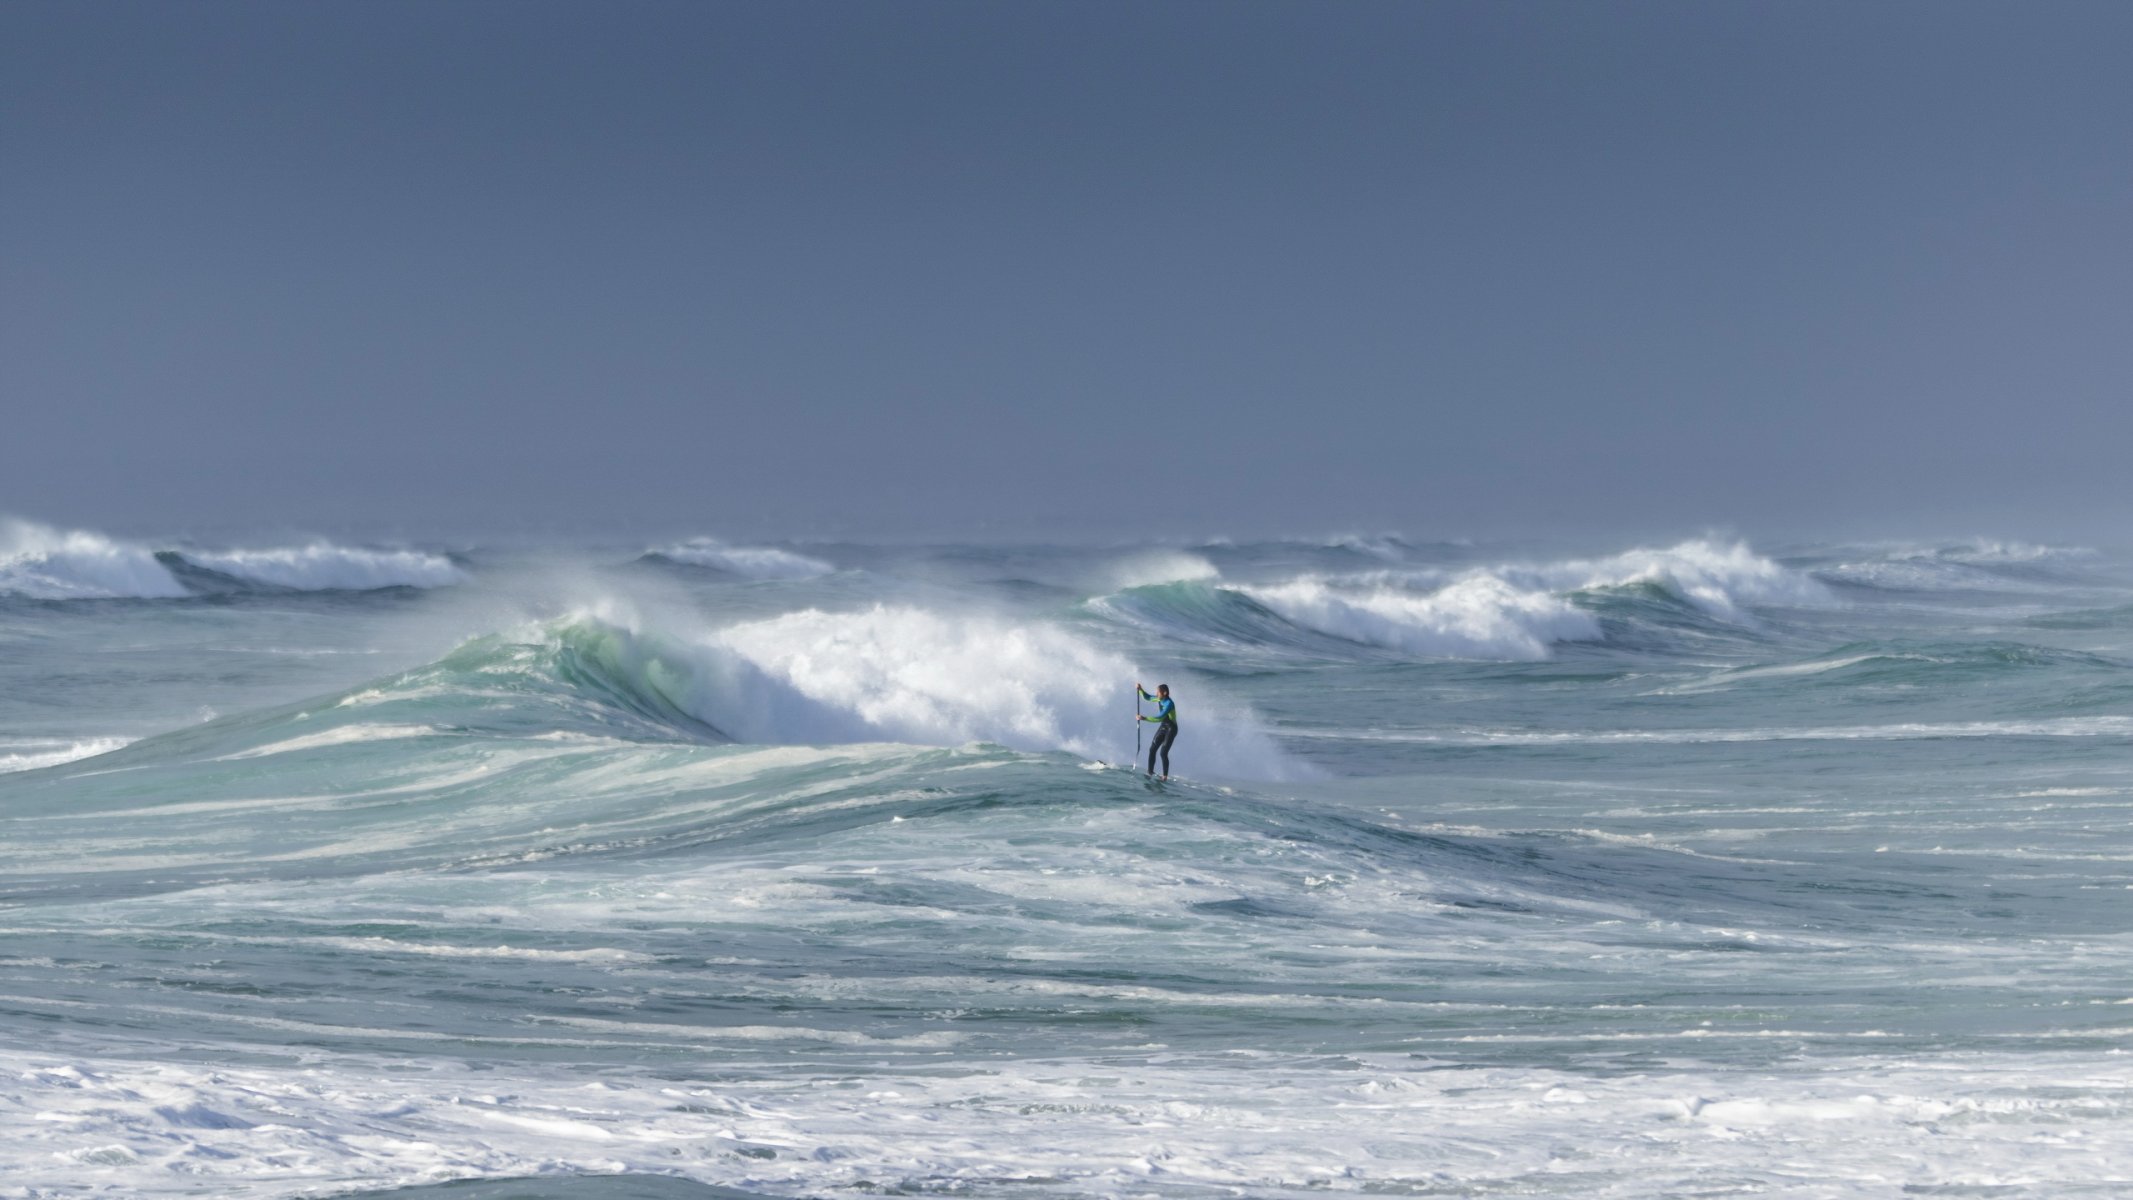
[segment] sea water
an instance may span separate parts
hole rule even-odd
[[[1549,549],[1360,538],[1156,545],[758,545],[716,540],[536,547],[163,544],[10,522],[0,539],[0,1196],[574,1198],[765,1196],[2121,1196],[2133,1185],[2133,562],[2082,547],[1981,543],[1757,546],[1727,539]],[[1182,724],[1168,785],[1135,770],[1134,684],[1170,684]]]

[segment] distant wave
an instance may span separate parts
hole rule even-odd
[[[1664,549],[1637,549],[1604,558],[1492,568],[1493,572],[1523,586],[1585,592],[1653,585],[1714,617],[1734,621],[1746,619],[1749,606],[1822,606],[1834,601],[1831,592],[1811,576],[1754,553],[1745,543],[1692,539]]]
[[[1694,539],[1666,549],[1642,549],[1600,559],[1497,565],[1460,570],[1406,569],[1344,574],[1306,574],[1271,583],[1178,584],[1127,590],[1092,603],[1094,610],[1179,635],[1237,644],[1286,645],[1317,653],[1326,649],[1325,638],[1421,657],[1508,661],[1545,660],[1560,643],[1601,640],[1606,634],[1603,613],[1619,609],[1623,593],[1657,594],[1683,612],[1738,625],[1753,624],[1753,607],[1827,604],[1834,598],[1823,584],[1738,545]]]
[[[100,737],[75,740],[53,739],[0,739],[0,774],[31,770],[63,764],[116,750],[128,744],[128,738]]]
[[[1929,592],[2052,591],[2068,582],[2081,580],[2094,568],[2099,552],[2087,547],[1979,540],[1945,543],[1896,543],[1846,549],[1812,568],[1815,576],[1836,585],[1890,591]]]
[[[295,547],[217,551],[185,550],[176,552],[183,560],[204,569],[253,583],[294,590],[367,590],[403,586],[427,588],[457,584],[467,579],[464,571],[443,555],[411,550],[375,550],[341,546],[321,541]]]
[[[429,588],[464,582],[465,572],[444,555],[414,550],[387,550],[340,546],[320,539],[300,546],[214,550],[153,547],[88,531],[63,531],[18,519],[0,519],[0,591],[40,599],[174,598],[241,587],[299,591],[364,590],[403,586]]]
[[[0,591],[40,599],[74,599],[128,597],[152,598],[185,596],[190,593],[148,547],[117,541],[89,531],[62,531],[12,518],[0,520]]]
[[[782,549],[767,547],[733,546],[708,538],[698,538],[650,551],[650,556],[681,564],[713,568],[756,580],[795,580],[819,577],[837,570],[828,562]]]
[[[2030,563],[2052,560],[2075,560],[2096,558],[2099,553],[2093,548],[2075,545],[2053,545],[1989,539],[1973,539],[1959,542],[1932,544],[1898,544],[1887,549],[1886,557],[1898,560],[1931,559],[1979,564]]]
[[[1487,572],[1476,572],[1434,590],[1418,591],[1383,582],[1358,585],[1315,579],[1302,579],[1278,585],[1237,589],[1296,624],[1356,642],[1404,651],[1421,656],[1494,660],[1535,660],[1546,658],[1555,642],[1596,640],[1602,635],[1597,619],[1569,601],[1544,591],[1524,589]]]

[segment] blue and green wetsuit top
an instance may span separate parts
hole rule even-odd
[[[1142,699],[1158,701],[1157,715],[1151,716],[1144,715],[1140,718],[1146,722],[1173,726],[1177,724],[1174,700],[1168,697],[1159,697],[1137,687],[1137,691]]]

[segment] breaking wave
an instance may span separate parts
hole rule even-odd
[[[782,549],[767,547],[732,546],[708,538],[698,538],[652,551],[648,556],[680,564],[716,569],[754,580],[794,580],[814,578],[832,573],[837,569],[828,562]]]
[[[130,597],[153,598],[178,597],[191,594],[149,548],[118,541],[87,531],[62,531],[16,519],[0,519],[0,591],[40,599],[76,599]]]
[[[882,742],[952,747],[980,741],[1032,752],[1062,751],[1093,759],[1124,759],[1133,744],[1131,688],[1137,679],[1156,682],[1127,659],[1054,626],[883,605],[847,614],[810,610],[698,632],[675,633],[612,609],[475,640],[437,663],[353,694],[339,702],[369,722],[446,722],[465,727],[508,725],[521,734],[538,727],[609,735],[702,738],[756,745],[819,745]],[[1211,773],[1234,778],[1288,778],[1299,772],[1247,710],[1195,685],[1183,705],[1181,748],[1190,745]]]
[[[187,550],[174,553],[186,563],[249,583],[292,590],[370,590],[392,587],[440,587],[464,582],[467,574],[446,556],[414,550],[375,550],[340,546],[320,541],[296,547],[218,551]]]
[[[128,744],[128,739],[115,737],[98,737],[82,739],[0,739],[0,774],[34,770],[67,763],[110,752]]]
[[[466,573],[447,556],[418,550],[347,547],[320,540],[299,546],[213,550],[190,548],[159,549],[89,531],[63,531],[19,519],[0,520],[0,592],[47,600],[136,598],[157,599],[248,589],[291,591],[368,590],[393,587],[441,587],[466,581]]]
[[[1092,603],[1093,610],[1175,635],[1230,644],[1265,644],[1323,652],[1331,640],[1421,657],[1505,661],[1541,661],[1562,643],[1601,641],[1611,634],[1603,616],[1627,612],[1622,600],[1656,596],[1667,603],[1638,606],[1663,621],[1669,604],[1678,626],[1695,617],[1751,628],[1756,608],[1827,605],[1833,596],[1819,581],[1754,553],[1743,544],[1694,540],[1663,549],[1642,549],[1600,559],[1448,569],[1410,569],[1341,574],[1306,574],[1271,583],[1175,583],[1127,590]]]
[[[1555,642],[1596,640],[1602,635],[1597,618],[1565,599],[1544,591],[1523,589],[1490,573],[1478,572],[1431,591],[1417,591],[1386,583],[1352,585],[1307,578],[1273,586],[1239,589],[1291,622],[1347,640],[1432,657],[1496,660],[1536,660],[1546,658]]]

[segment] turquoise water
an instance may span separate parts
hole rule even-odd
[[[0,566],[0,1195],[660,1197],[730,1194],[1650,1196],[2120,1195],[2133,1179],[2133,872],[2126,839],[2133,800],[2133,563],[2082,548],[1986,544],[1756,547],[1721,541],[1569,551],[1355,539],[1177,546],[559,546],[542,549],[162,546],[18,527]],[[1173,784],[1131,771],[1134,683],[1170,682],[1182,714]]]

